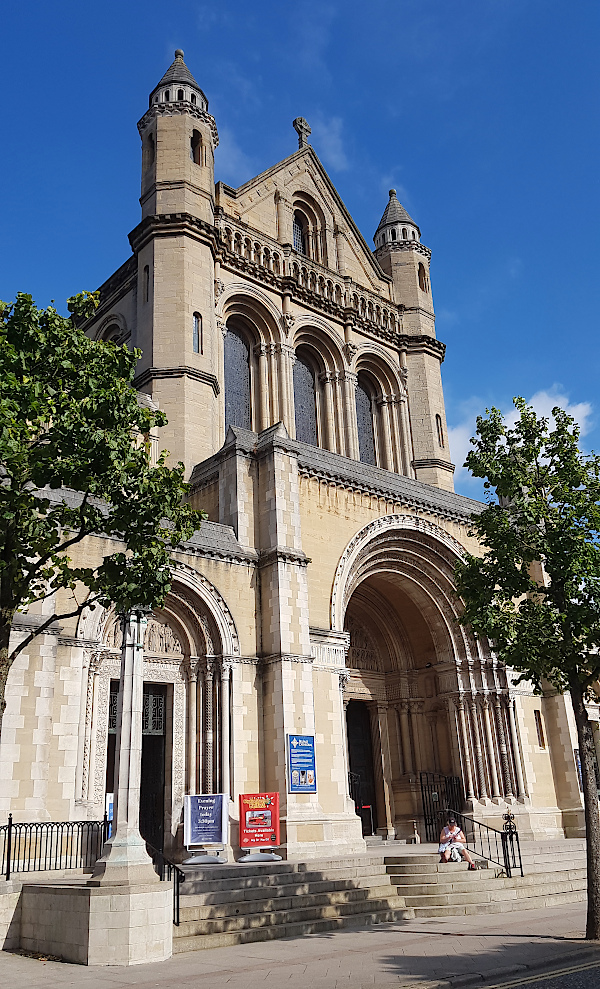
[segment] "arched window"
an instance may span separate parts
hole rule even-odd
[[[318,446],[316,403],[315,372],[307,361],[296,355],[293,371],[293,380],[295,415],[296,440]]]
[[[143,272],[143,298],[145,304],[149,301],[150,272],[149,265],[145,265]]]
[[[402,230],[402,237],[404,240],[408,239],[407,230],[408,229],[404,228]]]
[[[202,140],[200,132],[197,130],[193,130],[193,131],[190,143],[190,157],[193,162],[198,165],[201,165],[202,161]]]
[[[237,331],[228,328],[224,340],[225,425],[226,432],[229,425],[239,426],[248,429],[252,429],[251,412],[250,361],[250,353],[249,346],[244,336]]]
[[[154,164],[155,158],[155,144],[153,135],[149,134],[144,142],[143,149],[143,170],[144,172]]]
[[[165,92],[165,100],[167,103],[170,99],[170,91],[168,90],[166,91]]]
[[[426,271],[424,265],[420,262],[418,266],[418,278],[419,286],[422,291],[427,292],[428,290],[428,284]]]
[[[445,446],[443,428],[441,416],[438,414],[436,414],[436,426],[437,432],[438,444],[442,449]]]
[[[121,333],[121,330],[118,324],[111,324],[102,332],[101,339],[104,342],[116,342]]]
[[[412,239],[415,239],[416,241],[416,233],[413,229],[412,234]]]
[[[193,318],[193,352],[196,354],[203,354],[203,341],[202,318],[199,313],[194,313]]]
[[[392,229],[391,232],[391,239],[392,241],[396,241],[397,234],[395,229]]]
[[[307,254],[306,222],[303,216],[299,212],[295,212],[293,219],[293,246],[296,251],[303,255]]]
[[[356,411],[360,461],[367,464],[376,465],[373,404],[373,394],[368,382],[363,375],[359,375],[356,390]]]
[[[197,98],[196,96],[193,92],[191,95],[191,103],[196,106]]]
[[[184,99],[184,91],[183,89],[179,89],[177,95],[178,102],[179,101],[183,101]]]

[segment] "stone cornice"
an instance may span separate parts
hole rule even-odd
[[[170,213],[166,214],[157,214],[147,217],[130,232],[129,239],[133,251],[137,254],[153,237],[162,236],[176,236],[182,234],[186,234],[202,241],[210,246],[214,255],[217,251],[217,232],[215,227],[206,221],[187,213]]]
[[[139,390],[144,388],[150,381],[160,379],[186,377],[208,385],[212,388],[215,396],[218,396],[220,392],[220,387],[216,376],[207,372],[187,366],[179,366],[181,367],[161,368],[151,367],[144,371],[135,378],[133,383],[133,387]]]
[[[146,112],[137,124],[138,130],[141,136],[151,121],[160,116],[171,116],[185,114],[206,124],[210,129],[214,147],[218,146],[219,140],[216,122],[213,116],[205,110],[198,106],[192,104],[188,101],[172,101],[174,102],[153,104]]]
[[[302,566],[307,566],[311,561],[304,552],[293,549],[293,548],[277,546],[260,552],[258,564],[259,568],[272,565],[280,562],[296,564]]]
[[[386,253],[392,253],[402,251],[413,251],[426,257],[429,262],[431,258],[431,250],[423,244],[415,240],[408,240],[404,241],[398,241],[386,243],[377,249],[374,253],[377,258]]]
[[[430,467],[440,468],[448,471],[454,473],[455,469],[455,465],[450,462],[437,458],[423,458],[425,459],[413,460],[412,465],[414,469],[420,469]]]

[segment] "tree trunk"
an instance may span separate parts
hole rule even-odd
[[[5,690],[11,663],[9,657],[9,644],[11,629],[11,622],[7,623],[3,619],[0,623],[0,734],[1,736],[3,714],[6,707]]]
[[[586,939],[600,940],[600,819],[598,807],[598,793],[593,756],[593,735],[585,706],[582,687],[578,680],[571,680],[570,692],[578,734],[585,813],[587,856],[587,912]]]

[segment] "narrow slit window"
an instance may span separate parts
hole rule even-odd
[[[202,140],[200,132],[198,130],[194,130],[190,142],[190,157],[193,162],[198,165],[202,165]]]
[[[546,747],[546,743],[541,711],[536,709],[534,713],[536,728],[538,743],[539,747],[545,749]]]
[[[418,266],[418,280],[420,289],[424,292],[428,292],[428,287],[427,276],[426,271],[424,265],[420,262]]]
[[[170,99],[170,91],[168,90],[166,91],[165,92],[165,100],[167,103]]]
[[[203,341],[202,322],[202,318],[200,314],[194,312],[193,321],[193,352],[197,354],[203,354]]]
[[[444,448],[444,437],[442,421],[440,414],[436,414],[436,427],[437,431],[438,445],[442,448]]]
[[[144,303],[147,303],[149,300],[149,292],[150,276],[149,265],[145,265],[143,273],[143,295]]]

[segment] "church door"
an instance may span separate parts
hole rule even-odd
[[[373,764],[373,757],[370,714],[366,702],[352,700],[348,703],[347,712],[347,728],[348,748],[350,772],[359,776],[360,780],[361,803],[365,809],[362,811],[363,833],[368,835],[376,832],[377,826],[377,815],[375,782]]]
[[[164,835],[165,751],[166,719],[166,686],[154,684],[144,684],[143,703],[140,814],[139,826],[142,837],[158,850],[163,851]]]

